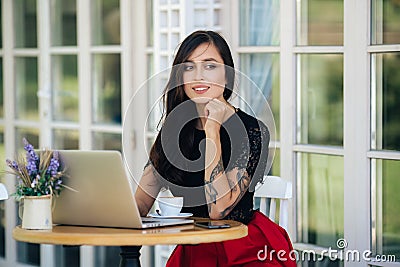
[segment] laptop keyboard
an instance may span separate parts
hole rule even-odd
[[[143,223],[147,224],[152,223],[160,223],[160,220],[145,220],[147,221],[143,221]]]

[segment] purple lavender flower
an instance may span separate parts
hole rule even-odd
[[[57,190],[61,188],[60,185],[62,184],[62,180],[60,179],[58,180],[57,180],[55,188]]]
[[[59,155],[58,151],[54,151],[53,154],[53,158],[57,160],[59,160]]]
[[[19,167],[16,161],[12,161],[8,159],[6,159],[6,162],[7,166],[8,166],[15,171],[17,171],[18,173]]]
[[[58,171],[60,165],[58,159],[58,152],[54,151],[53,154],[52,159],[50,161],[49,168],[48,166],[47,173],[49,174],[53,177],[55,177],[57,175]]]
[[[27,162],[26,168],[30,176],[31,176],[37,173],[37,167],[35,162],[31,160],[28,159]]]
[[[39,156],[35,153],[34,148],[24,137],[23,140],[24,146],[24,150],[26,150],[27,154],[26,152],[27,163],[26,168],[30,176],[35,175],[37,172],[37,165],[39,161]]]
[[[30,144],[26,139],[27,138],[23,138],[24,147],[24,150],[28,151],[27,152],[27,157],[29,157],[37,161],[39,160],[39,156],[35,153],[33,145]]]

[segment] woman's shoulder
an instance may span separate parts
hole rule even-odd
[[[245,112],[238,108],[236,113],[239,117],[245,126],[247,130],[254,131],[259,131],[263,133],[269,133],[268,128],[262,121],[251,115]]]

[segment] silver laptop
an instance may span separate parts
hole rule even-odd
[[[173,219],[141,218],[139,212],[134,196],[131,180],[125,169],[120,151],[91,151],[69,150],[60,150],[60,159],[62,167],[66,169],[67,177],[63,179],[63,183],[75,191],[64,188],[59,197],[55,197],[55,206],[53,214],[53,223],[58,224],[90,226],[112,227],[131,228],[146,228],[193,223],[193,219]]]

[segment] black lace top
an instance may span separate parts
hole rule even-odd
[[[268,154],[269,133],[267,128],[262,122],[242,111],[238,109],[238,111],[222,124],[220,135],[222,154],[222,159],[225,171],[228,172],[233,170],[242,173],[246,171],[251,180],[250,185],[246,192],[230,213],[223,219],[229,219],[239,221],[246,224],[251,220],[253,213],[253,200],[254,188],[257,183],[262,180],[267,162]],[[194,190],[180,190],[172,187],[170,189],[174,195],[183,195],[185,203],[182,212],[189,212],[198,217],[209,217],[204,190],[204,168],[198,171],[185,173],[183,187],[190,187]],[[205,133],[201,130],[196,130],[194,136],[193,152],[189,160],[198,160],[205,156]],[[205,203],[198,205],[196,203]]]

